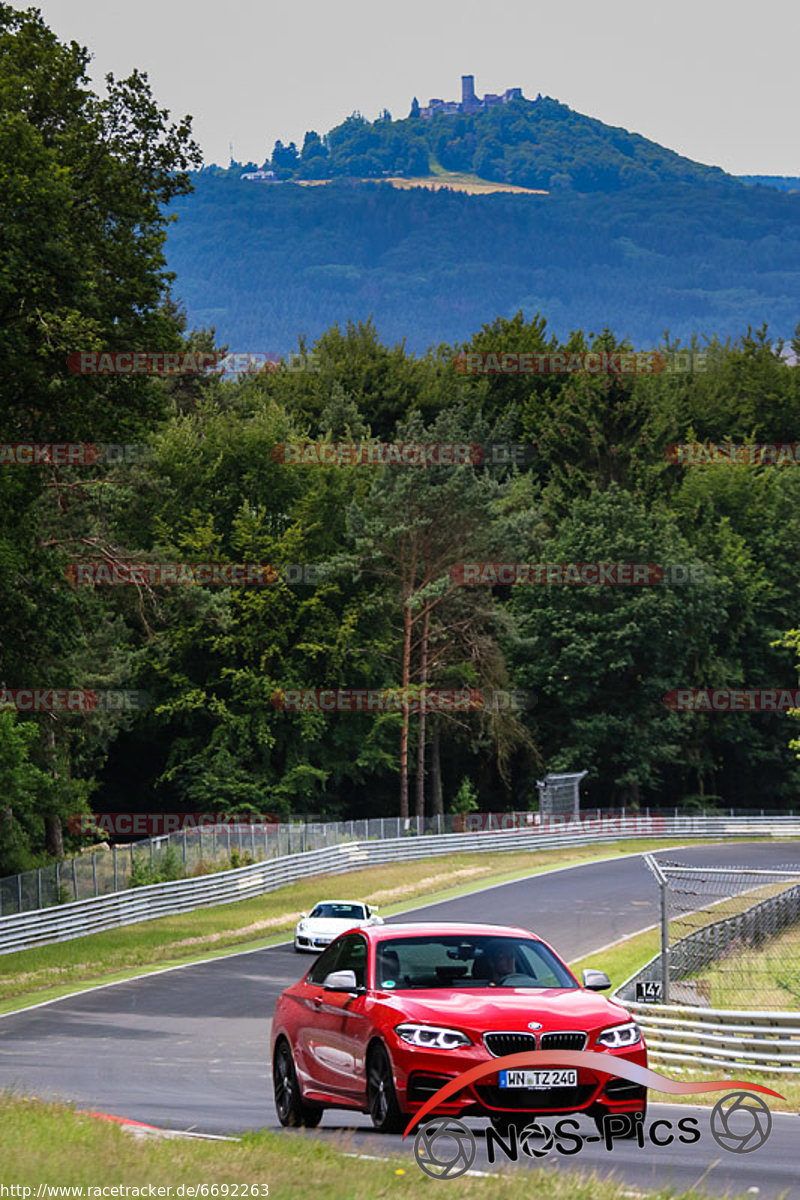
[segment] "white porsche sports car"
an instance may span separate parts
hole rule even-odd
[[[302,913],[295,931],[294,947],[297,952],[307,951],[320,952],[341,933],[358,926],[376,925],[384,923],[375,908],[361,902],[325,900],[316,904],[309,914]]]

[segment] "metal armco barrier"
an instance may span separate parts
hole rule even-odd
[[[650,1066],[657,1068],[711,1067],[717,1070],[745,1069],[800,1076],[800,1012],[774,1012],[739,1010],[718,1010],[688,1006],[633,1003],[621,1000],[616,994],[613,999],[624,1005],[640,1026],[645,1036]]]
[[[800,837],[800,820],[796,817],[665,817],[654,815],[573,820],[549,832],[527,828],[493,832],[461,833],[355,841],[274,859],[206,876],[136,888],[53,907],[0,918],[0,954],[61,941],[141,921],[261,895],[310,876],[340,873],[393,861],[409,861],[456,852],[543,850],[549,848],[603,844],[625,838],[700,838],[719,839],[760,836]]]

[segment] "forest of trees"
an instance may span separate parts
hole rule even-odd
[[[528,807],[544,770],[586,769],[590,804],[796,808],[800,776],[798,725],[788,714],[673,712],[662,699],[673,687],[797,687],[800,646],[800,466],[672,463],[665,448],[681,441],[800,441],[800,373],[767,327],[742,325],[729,340],[709,339],[705,371],[632,375],[470,375],[456,369],[456,352],[617,350],[630,344],[598,321],[558,338],[541,314],[499,316],[491,288],[477,293],[485,312],[472,334],[415,355],[371,321],[341,321],[298,346],[308,365],[237,377],[72,374],[66,360],[75,350],[213,350],[215,330],[189,331],[164,259],[167,206],[188,189],[199,158],[187,121],[169,125],[141,75],[113,82],[103,102],[87,90],[83,52],[58,43],[40,19],[0,5],[0,63],[9,82],[0,93],[2,251],[14,268],[1,273],[2,443],[122,443],[148,447],[129,461],[83,465],[9,463],[0,468],[0,687],[143,689],[152,701],[143,711],[0,713],[0,874],[27,868],[77,845],[67,819],[92,805],[101,810],[311,813],[330,818],[448,809],[466,778],[486,811]],[[456,586],[450,568],[469,561],[547,563],[614,561],[692,565],[692,581],[648,587]],[[430,714],[284,711],[274,701],[282,689],[398,687],[523,692],[531,704]],[[288,463],[276,446],[306,442],[522,444],[530,450],[521,466]],[[76,563],[272,563],[277,577],[268,586],[74,586],[68,568]],[[284,568],[309,564],[319,569],[311,583]],[[205,249],[197,244],[194,271],[203,273]]]
[[[800,287],[800,197],[727,179],[705,185],[676,181],[630,187],[623,193],[475,196],[452,191],[398,190],[387,184],[338,180],[323,186],[242,182],[234,172],[211,169],[192,174],[194,194],[178,197],[169,208],[179,219],[170,227],[166,253],[193,324],[215,326],[219,337],[236,348],[290,352],[300,331],[315,339],[334,322],[374,319],[384,338],[420,353],[437,344],[462,340],[491,316],[543,312],[560,336],[608,322],[639,345],[653,345],[666,329],[687,341],[695,331],[725,335],[765,323],[788,340],[797,322]]]

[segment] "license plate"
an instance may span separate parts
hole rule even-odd
[[[499,1087],[506,1088],[548,1089],[559,1087],[575,1087],[577,1083],[577,1069],[540,1069],[538,1070],[503,1070],[499,1072]]]

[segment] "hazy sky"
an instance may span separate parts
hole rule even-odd
[[[689,157],[740,174],[800,174],[800,145],[798,140],[800,7],[795,0],[672,0],[658,4],[650,0],[404,0],[140,0],[42,0],[37,6],[61,40],[77,40],[94,52],[93,79],[98,88],[106,71],[122,77],[135,66],[148,72],[157,101],[176,115],[193,114],[195,135],[207,159],[227,165],[231,141],[237,160],[263,162],[277,138],[300,143],[307,128],[322,133],[357,109],[372,120],[386,106],[395,118],[407,115],[412,96],[458,98],[461,73],[475,74],[478,94],[520,85],[525,96],[549,95],[586,114],[642,134]]]

